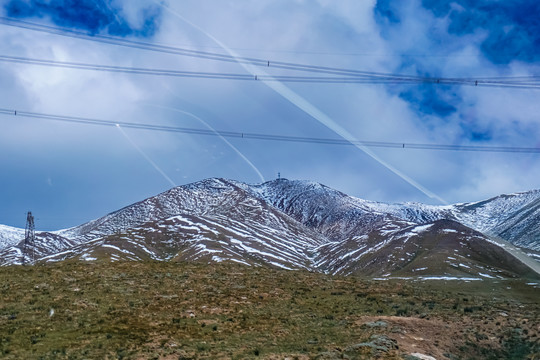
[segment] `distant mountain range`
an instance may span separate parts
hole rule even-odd
[[[290,269],[304,269],[334,274],[386,277],[452,278],[456,277],[472,279],[518,277],[537,277],[540,257],[540,190],[501,196],[480,202],[443,206],[433,206],[416,203],[388,204],[358,199],[314,182],[280,179],[256,185],[221,179],[209,179],[175,188],[74,228],[52,232],[36,232],[35,256],[40,263],[76,259],[83,261],[152,260],[171,261],[231,261],[257,266],[267,265]],[[24,230],[0,225],[0,265],[22,264]]]

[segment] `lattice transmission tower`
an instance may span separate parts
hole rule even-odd
[[[30,210],[27,214],[27,218],[25,232],[25,236],[23,248],[23,265],[25,265],[27,258],[31,260],[31,264],[35,264],[35,231],[34,218]]]

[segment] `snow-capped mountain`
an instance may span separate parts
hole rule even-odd
[[[533,272],[508,252],[510,246],[485,235],[494,234],[518,245],[540,250],[538,222],[540,215],[540,191],[500,196],[483,202],[445,206],[432,206],[414,203],[386,204],[354,198],[318,183],[280,179],[256,185],[221,179],[209,179],[199,182],[174,188],[85,224],[66,230],[36,233],[36,257],[42,261],[58,261],[71,258],[86,260],[137,260],[150,259],[168,261],[235,261],[253,265],[270,265],[285,268],[300,268],[338,274],[360,274],[378,276],[398,275],[409,276],[474,276],[479,277],[530,276]],[[0,264],[22,263],[22,241],[24,230],[0,226]]]
[[[2,225],[0,225],[0,250],[8,247],[13,246],[20,242],[25,236],[25,230],[13,227]]]
[[[303,223],[315,227],[329,237],[343,238],[350,231],[357,233],[363,229],[377,228],[382,222],[392,219],[418,224],[426,224],[439,220],[453,220],[485,234],[498,236],[518,246],[540,251],[540,190],[536,190],[508,195],[501,195],[485,201],[444,206],[437,206],[418,203],[388,204],[364,200],[346,195],[338,191],[317,183],[302,181],[276,180],[260,185],[248,186],[254,194],[263,198],[274,206]]]
[[[459,221],[479,231],[494,234],[518,246],[535,250],[540,250],[540,189],[527,192],[519,193],[508,195],[501,195],[491,199],[475,203],[467,204],[462,204],[454,206],[454,214]]]

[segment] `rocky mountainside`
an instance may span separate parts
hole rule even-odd
[[[540,250],[540,189],[527,192],[519,193],[508,195],[501,195],[491,199],[479,202],[467,204],[454,205],[454,213],[457,220],[479,231],[496,235],[518,246],[535,250]]]
[[[20,242],[25,236],[25,231],[26,230],[3,225],[0,225],[0,250],[8,247],[13,246]]]
[[[168,261],[233,261],[253,265],[268,265],[292,269],[301,268],[335,274],[352,274],[376,276],[465,277],[475,278],[490,277],[534,276],[534,272],[507,252],[506,245],[485,235],[493,233],[515,244],[534,249],[540,249],[538,222],[540,214],[540,191],[505,195],[481,202],[448,206],[432,206],[414,203],[386,204],[358,199],[314,182],[279,179],[255,186],[223,179],[210,179],[199,182],[174,188],[85,224],[66,230],[36,233],[36,257],[42,261],[59,261],[72,258],[84,260],[139,260],[150,259]],[[21,264],[23,230],[6,227],[0,227],[0,264]]]
[[[540,190],[536,190],[508,195],[501,195],[485,201],[444,206],[436,206],[417,203],[389,204],[370,201],[354,198],[320,184],[303,181],[275,180],[261,185],[248,186],[257,194],[279,209],[305,224],[313,225],[326,233],[329,226],[337,229],[336,224],[345,222],[359,226],[372,226],[377,227],[381,220],[391,218],[418,224],[425,224],[438,220],[454,220],[482,233],[499,236],[509,242],[522,247],[540,251],[540,194]],[[338,238],[347,234],[338,231]]]

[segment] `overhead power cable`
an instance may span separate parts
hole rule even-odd
[[[150,124],[113,121],[80,117],[57,115],[0,108],[0,115],[31,118],[56,121],[79,124],[107,126],[176,133],[199,135],[218,136],[234,138],[301,143],[310,143],[328,145],[361,145],[369,147],[411,149],[457,151],[491,152],[514,153],[536,153],[540,154],[540,148],[522,147],[484,146],[443,144],[430,144],[395,142],[367,141],[359,140],[361,141],[353,142],[341,139],[306,137],[283,135],[213,130]]]
[[[82,39],[97,42],[129,47],[139,49],[179,55],[236,63],[245,63],[253,65],[293,70],[327,73],[337,75],[376,75],[387,76],[388,74],[361,71],[346,69],[299,64],[246,57],[236,57],[226,54],[202,51],[137,41],[99,34],[89,34],[83,31],[51,26],[5,17],[0,17],[0,24],[63,36]]]
[[[376,78],[362,77],[334,77],[326,76],[322,77],[308,76],[282,76],[258,75],[231,73],[205,72],[184,71],[163,69],[128,67],[71,62],[63,62],[59,61],[0,55],[0,61],[24,64],[88,70],[148,75],[203,78],[243,80],[286,81],[317,82],[341,82],[384,81],[395,81],[398,79],[392,78],[384,78],[380,77]]]
[[[85,70],[124,73],[142,75],[212,79],[239,80],[254,80],[288,82],[321,83],[390,83],[394,84],[401,83],[434,83],[460,85],[502,87],[519,87],[523,88],[540,89],[540,78],[536,79],[527,78],[523,79],[519,78],[508,78],[508,80],[502,81],[493,80],[489,79],[473,81],[465,79],[455,78],[443,78],[439,79],[427,78],[411,79],[395,77],[383,77],[357,76],[353,77],[345,76],[294,76],[272,75],[255,75],[232,73],[181,71],[177,70],[146,68],[105,65],[71,62],[65,62],[50,60],[0,55],[0,61],[23,64],[54,67]]]
[[[468,85],[498,87],[525,88],[539,88],[538,77],[500,78],[477,79],[473,78],[448,78],[426,77],[355,70],[349,69],[276,61],[265,59],[245,57],[235,57],[231,55],[189,49],[137,41],[99,34],[89,34],[83,31],[39,24],[6,17],[0,17],[0,24],[42,32],[103,43],[145,50],[226,62],[246,64],[270,68],[282,69],[333,75],[344,76],[348,79],[340,78],[329,79],[302,77],[281,77],[257,78],[257,80],[271,81],[272,80],[297,82],[363,83],[394,82],[429,83],[457,85]],[[152,75],[171,76],[195,76],[186,74],[182,75],[165,70]],[[235,76],[231,78],[227,75],[219,74],[206,76],[210,78],[231,79],[243,80]],[[135,69],[122,71],[141,74],[145,73],[143,68],[138,73]],[[112,69],[106,70],[102,67],[100,71],[112,71]],[[203,73],[196,77],[206,77]],[[254,79],[254,76],[246,79]],[[91,70],[98,70],[96,67]],[[86,68],[82,66],[77,68]]]

